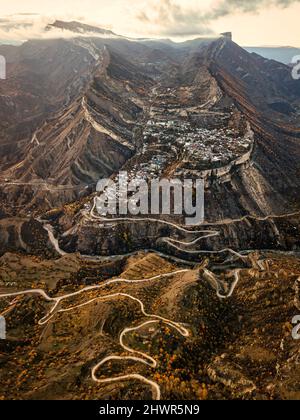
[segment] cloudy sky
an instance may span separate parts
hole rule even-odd
[[[300,0],[84,0],[0,0],[1,11],[0,22],[0,39],[25,39],[29,37],[40,37],[45,24],[55,19],[70,20],[78,20],[108,28],[120,34],[130,36],[167,37],[177,40],[193,38],[199,36],[229,31],[233,32],[235,41],[244,46],[265,45],[287,45],[300,47],[300,27],[299,23],[300,9]]]

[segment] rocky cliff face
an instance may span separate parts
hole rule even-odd
[[[98,60],[97,56],[91,52],[93,48],[83,42],[80,46],[76,41],[60,40],[49,40],[47,41],[30,41],[19,47],[0,47],[1,54],[5,56],[7,63],[7,79],[1,82],[0,90],[1,96],[0,114],[1,118],[1,168],[5,168],[14,159],[18,159],[18,145],[21,149],[22,145],[38,125],[42,122],[52,113],[69,104],[71,100],[77,97],[86,86],[92,75]],[[9,147],[13,147],[14,155]]]

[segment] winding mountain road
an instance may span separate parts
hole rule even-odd
[[[95,214],[96,203],[97,197],[94,197],[92,207],[89,214],[85,217],[92,222],[98,221],[102,223],[117,223],[122,222],[129,223],[148,222],[164,224],[188,235],[200,234],[201,236],[191,241],[181,241],[166,237],[161,237],[160,241],[164,242],[173,248],[190,255],[202,255],[200,254],[213,255],[227,253],[231,254],[245,261],[248,257],[228,247],[218,250],[188,250],[182,249],[179,245],[186,247],[192,246],[203,240],[221,235],[219,231],[206,229],[205,227],[226,225],[246,221],[246,220],[265,221],[272,219],[276,219],[295,216],[300,214],[300,211],[279,215],[270,215],[261,217],[252,215],[247,215],[237,219],[232,219],[214,223],[204,223],[201,225],[204,229],[196,230],[188,229],[185,227],[174,223],[159,219],[151,218],[140,218],[120,217],[109,219],[99,215],[100,214]],[[247,250],[242,252],[247,253]]]

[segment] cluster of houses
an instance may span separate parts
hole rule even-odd
[[[150,180],[156,178],[160,178],[164,171],[170,161],[170,156],[165,152],[161,151],[160,153],[154,153],[152,156],[147,153],[147,156],[142,153],[138,162],[132,165],[128,169],[128,177],[129,181],[134,179],[141,180],[139,179]]]
[[[201,167],[206,166],[208,170],[211,167],[228,165],[227,164],[249,151],[252,145],[252,139],[247,137],[240,137],[236,131],[231,129],[217,129],[209,130],[201,128],[197,128],[193,134],[188,134],[185,138],[181,140],[184,152],[184,159],[193,163],[197,166],[197,162]]]

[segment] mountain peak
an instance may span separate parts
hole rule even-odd
[[[79,34],[97,34],[115,36],[119,36],[110,30],[105,29],[95,26],[90,25],[75,21],[68,21],[70,22],[65,21],[57,20],[52,24],[47,25],[46,29],[50,31],[50,30],[57,29],[70,31]]]

